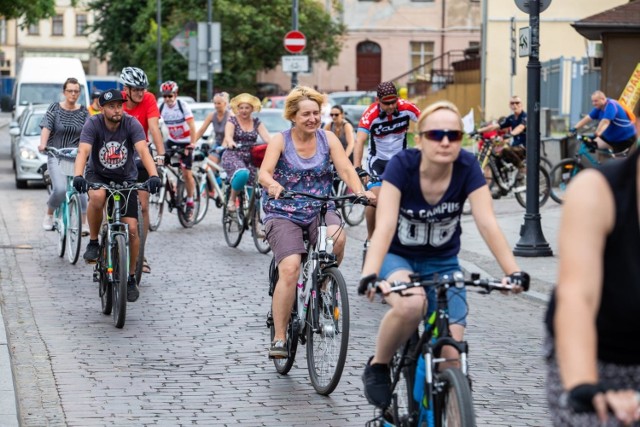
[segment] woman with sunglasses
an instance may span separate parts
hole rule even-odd
[[[471,153],[461,149],[463,133],[461,115],[451,102],[441,101],[426,108],[418,120],[419,138],[419,149],[408,149],[396,154],[385,167],[378,203],[386,209],[377,209],[376,225],[362,271],[362,278],[374,273],[386,281],[409,281],[410,274],[419,273],[427,279],[431,276],[461,271],[458,260],[461,230],[460,220],[465,200],[469,198],[474,219],[482,236],[504,272],[515,284],[523,276],[495,217],[490,194],[478,162]],[[430,290],[427,296],[420,286],[404,291],[404,295],[411,294],[413,298],[404,298],[396,293],[388,294],[388,284],[383,282],[381,289],[390,308],[381,321],[374,355],[366,365],[363,377],[366,397],[370,403],[379,407],[386,407],[391,401],[389,368],[388,364],[396,350],[410,337],[429,310],[435,309],[436,301],[435,291]],[[465,288],[448,290],[450,325],[451,333],[456,340],[463,340],[467,309]],[[455,358],[455,349],[444,347],[442,357]]]
[[[351,123],[345,119],[343,108],[339,105],[334,105],[331,109],[330,116],[332,120],[324,126],[324,129],[332,132],[338,137],[350,161],[353,163],[353,151],[355,143],[354,134],[354,129]]]

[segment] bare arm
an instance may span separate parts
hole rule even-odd
[[[401,193],[399,189],[387,181],[383,180],[378,199],[383,201],[385,208],[376,210],[376,225],[362,270],[362,278],[373,273],[378,274],[384,258],[387,253],[396,230],[400,206]]]
[[[74,165],[74,176],[83,176],[86,164],[91,151],[92,145],[88,143],[80,141],[76,158]]]
[[[344,130],[347,143],[347,148],[346,146],[345,151],[348,158],[352,153],[353,153],[355,145],[354,131],[353,126],[349,123],[345,123]]]
[[[211,113],[207,115],[201,127],[197,131],[195,139],[197,141],[202,137],[212,122],[214,114],[216,114],[215,110],[214,112]]]
[[[284,139],[281,133],[273,137],[267,147],[263,161],[259,170],[259,182],[264,188],[268,190],[268,195],[277,198],[284,188],[273,178],[273,174],[278,161],[284,149]]]
[[[526,131],[526,126],[523,124],[519,124],[519,125],[512,129],[510,133],[514,136],[518,135]]]
[[[499,226],[493,210],[492,200],[487,184],[473,191],[469,196],[473,218],[481,235],[502,269],[506,275],[520,271],[515,259],[506,239]]]
[[[364,145],[365,145],[369,135],[365,132],[358,130],[357,133],[354,148],[354,158],[353,165],[356,167],[362,167],[362,161],[363,157]]]
[[[582,127],[588,123],[592,120],[590,116],[589,115],[585,115],[577,124],[576,122],[575,128],[578,129]]]
[[[601,296],[603,273],[603,257],[606,238],[613,226],[615,214],[613,197],[603,176],[592,170],[585,170],[571,183],[565,196],[559,236],[559,272],[556,293],[556,307],[554,323],[557,355],[563,385],[567,390],[581,383],[594,383],[598,382],[597,365],[597,337],[595,323]]]
[[[195,123],[193,118],[190,118],[186,120],[186,122],[190,131],[190,144],[194,146],[195,146],[196,143],[198,139],[196,136]]]
[[[611,122],[607,119],[602,119],[599,123],[595,132],[596,137],[601,137],[601,136],[609,126]]]
[[[236,146],[235,142],[233,140],[233,136],[235,131],[235,127],[234,124],[228,121],[225,125],[225,132],[223,141],[222,146],[228,148],[235,148]]]
[[[148,119],[148,123],[149,131],[151,134],[156,151],[159,156],[165,156],[165,151],[164,142],[162,136],[159,125],[159,117],[152,117]]]
[[[500,127],[500,125],[496,123],[492,123],[490,124],[485,126],[478,129],[477,132],[480,133],[486,132],[499,129]]]
[[[43,127],[41,131],[40,142],[38,149],[40,152],[44,152],[45,147],[46,148],[49,137],[51,133],[51,130],[45,127]]]
[[[258,133],[264,142],[268,144],[270,142],[271,138],[270,134],[269,133],[263,123],[260,123],[260,124],[257,130]]]

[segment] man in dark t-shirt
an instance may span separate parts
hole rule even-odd
[[[112,182],[120,184],[126,182],[135,184],[138,174],[134,159],[134,151],[137,151],[150,177],[148,181],[149,192],[155,193],[161,184],[152,156],[147,148],[145,133],[140,123],[133,117],[123,112],[122,104],[124,100],[120,91],[113,89],[104,92],[98,99],[104,113],[89,118],[82,129],[75,167],[74,186],[79,193],[87,192],[88,182],[108,184]],[[89,190],[89,199],[87,214],[90,230],[90,241],[83,257],[89,263],[95,262],[99,255],[98,235],[103,215],[103,211],[107,197],[106,189]],[[137,231],[138,200],[136,191],[131,191],[122,208],[122,221],[128,224],[130,249],[130,272],[134,273],[139,247],[139,238]],[[129,276],[127,298],[131,302],[136,301],[139,295],[139,291],[134,275]]]

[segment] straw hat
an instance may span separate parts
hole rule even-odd
[[[245,103],[250,105],[253,107],[253,111],[256,112],[260,111],[261,107],[261,103],[259,99],[251,94],[246,93],[242,93],[230,100],[230,106],[233,112],[237,114],[237,109],[239,105]]]

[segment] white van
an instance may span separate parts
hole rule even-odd
[[[15,121],[29,104],[47,104],[63,100],[63,85],[67,78],[74,77],[79,81],[81,93],[78,102],[86,107],[91,103],[85,73],[80,60],[76,58],[58,57],[24,57],[19,63],[16,81],[13,90],[13,116]]]

